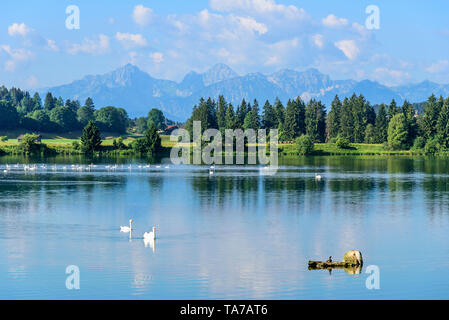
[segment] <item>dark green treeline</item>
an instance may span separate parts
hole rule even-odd
[[[209,128],[214,128],[224,132],[225,129],[278,129],[280,141],[293,141],[298,137],[305,134],[311,137],[315,143],[334,142],[338,137],[342,137],[353,143],[383,144],[392,149],[402,149],[432,147],[439,149],[449,148],[449,99],[437,98],[432,94],[424,104],[424,112],[420,116],[413,105],[406,100],[400,107],[394,100],[388,105],[384,104],[374,107],[361,95],[354,94],[349,98],[345,98],[342,102],[337,95],[331,105],[329,113],[327,113],[325,105],[319,101],[312,99],[307,103],[298,98],[288,101],[285,106],[277,98],[272,105],[268,99],[261,108],[257,100],[248,103],[244,98],[239,105],[235,106],[227,102],[222,95],[217,100],[201,98],[198,104],[194,106],[191,117],[186,121],[186,130],[192,131],[193,121],[201,121],[202,132]]]

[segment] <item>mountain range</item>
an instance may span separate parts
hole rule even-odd
[[[393,98],[400,104],[406,99],[411,102],[421,102],[426,100],[431,94],[449,96],[449,85],[443,85],[428,81],[403,86],[389,87],[370,80],[357,81],[353,80],[333,80],[328,76],[315,69],[309,69],[302,72],[286,69],[267,75],[260,73],[252,73],[241,76],[225,64],[217,64],[204,73],[190,72],[179,82],[154,78],[133,65],[128,64],[111,72],[101,75],[90,75],[69,84],[37,90],[41,95],[49,91],[56,97],[60,96],[66,99],[78,99],[83,103],[88,96],[93,99],[97,108],[110,105],[126,109],[131,117],[145,116],[151,108],[160,108],[170,120],[185,121],[190,115],[193,107],[201,97],[210,97],[217,98],[220,94],[236,106],[244,97],[248,102],[256,98],[262,106],[267,99],[273,103],[277,96],[283,103],[290,99],[299,96],[306,101],[312,98],[320,99],[328,108],[337,93],[341,99],[350,96],[354,93],[364,95],[372,104],[389,103]]]

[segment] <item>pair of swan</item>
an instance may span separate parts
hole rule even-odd
[[[155,240],[156,238],[156,227],[153,226],[152,231],[150,232],[146,232],[143,234],[143,238],[146,240]],[[132,223],[135,221],[132,219],[130,219],[129,222],[129,226],[120,226],[120,232],[127,233],[131,233],[133,229],[132,227]]]

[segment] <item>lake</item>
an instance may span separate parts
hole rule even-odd
[[[207,166],[146,166],[138,160],[98,160],[90,171],[76,166],[91,163],[81,158],[55,158],[43,160],[1,157],[0,165],[0,299],[449,299],[449,160],[440,158],[370,157],[316,157],[282,160],[277,174],[268,177],[258,166],[219,166],[212,177]],[[349,249],[361,250],[365,264],[358,274],[340,269],[332,270],[308,270],[307,260],[325,260],[331,255],[339,261]],[[66,267],[76,265],[80,271],[80,290],[66,289]],[[366,288],[367,268],[372,265],[379,267],[380,288],[371,290]],[[141,236],[155,225],[158,237],[154,243],[145,243]],[[134,220],[132,239],[120,230],[120,226],[128,225],[129,218]],[[23,171],[23,163],[37,163],[35,169]],[[322,181],[316,181],[315,172],[322,175]]]

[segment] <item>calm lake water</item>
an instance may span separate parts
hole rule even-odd
[[[105,167],[115,161],[99,161],[91,171],[78,171],[70,165],[82,163],[82,159],[72,158],[46,159],[47,168],[41,168],[42,162],[2,156],[0,160],[0,299],[449,299],[449,163],[446,159],[408,158],[315,157],[296,160],[283,160],[276,176],[265,176],[258,166],[218,166],[214,176],[209,176],[208,167],[203,166],[138,167],[142,163],[120,163],[114,171]],[[338,261],[349,249],[358,249],[363,253],[364,265],[359,274],[351,274],[343,270],[308,270],[307,260],[325,260],[331,255]],[[66,285],[66,268],[71,264],[80,268],[80,290],[67,290]],[[380,271],[380,290],[367,290],[365,283],[370,274],[365,273],[368,265],[377,265]],[[154,245],[144,243],[142,235],[154,225],[158,226],[158,238]],[[131,217],[134,221],[133,239],[119,230]],[[14,169],[14,163],[38,163],[37,170],[24,172],[22,165]],[[315,181],[315,172],[323,176],[322,181]],[[8,173],[3,173],[8,162],[11,166]]]

